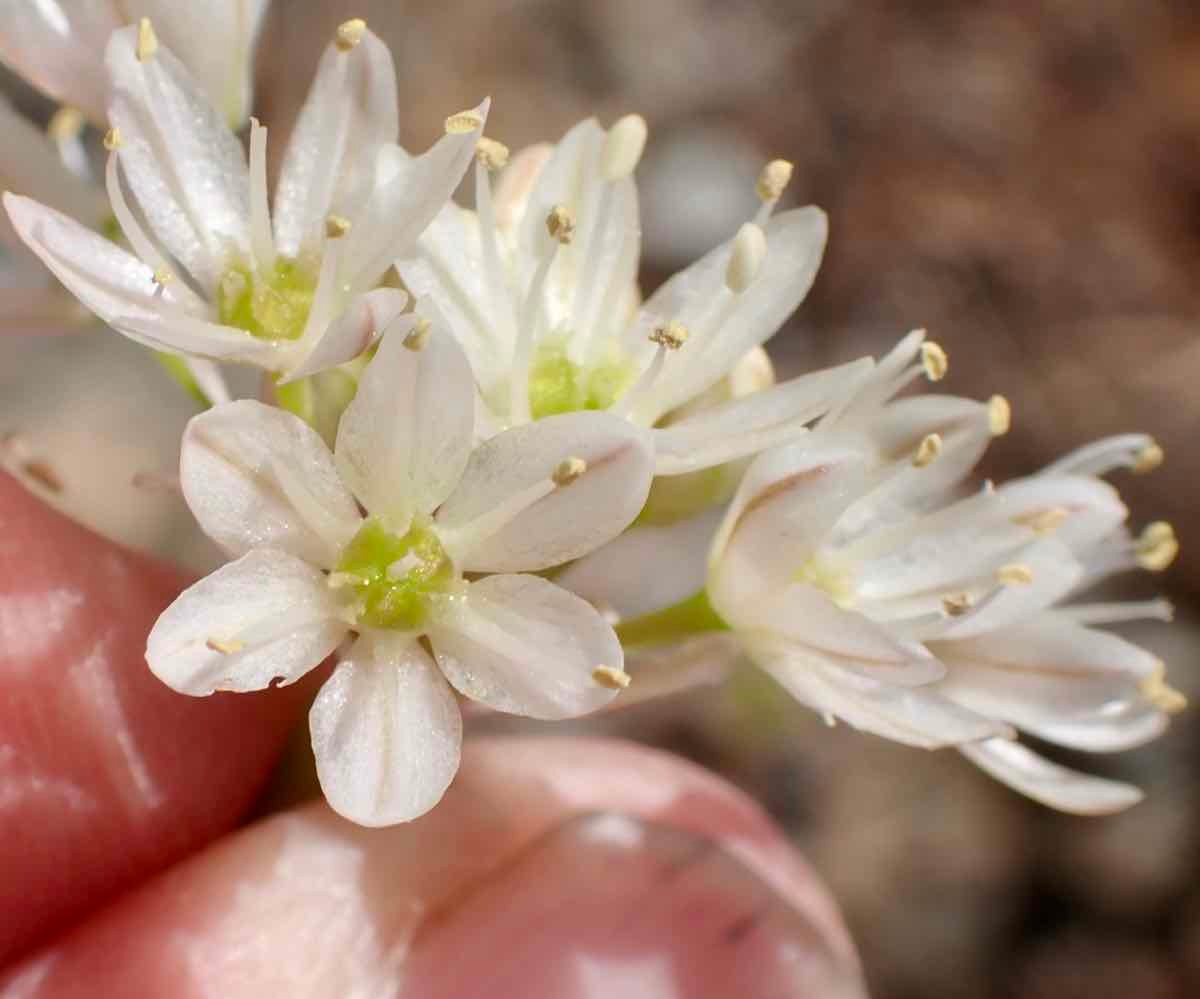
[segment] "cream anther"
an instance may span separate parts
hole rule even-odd
[[[1005,435],[1011,428],[1011,407],[1009,401],[1002,395],[994,395],[988,400],[987,410],[988,427],[991,435],[996,437]]]
[[[587,462],[583,459],[575,456],[565,459],[557,465],[551,476],[556,486],[563,487],[569,485],[581,477],[587,471]]]
[[[933,341],[925,341],[921,346],[921,362],[926,378],[932,382],[941,381],[946,375],[948,371],[948,357],[944,349],[937,343]]]
[[[245,643],[236,639],[228,639],[224,640],[213,637],[209,637],[204,645],[210,650],[225,655],[231,655],[241,651],[245,648]]]
[[[1135,554],[1137,562],[1144,569],[1154,572],[1161,572],[1168,568],[1178,555],[1179,545],[1173,526],[1166,521],[1157,521],[1146,526],[1135,543]]]
[[[55,112],[48,123],[46,130],[49,137],[57,141],[63,141],[75,138],[81,131],[85,123],[85,119],[83,113],[75,107],[64,105]]]
[[[925,436],[920,443],[912,460],[912,464],[918,468],[926,467],[934,461],[942,452],[943,444],[941,436],[935,432]]]
[[[674,319],[667,323],[656,327],[649,336],[650,341],[670,350],[676,350],[683,346],[689,336],[688,328]]]
[[[1034,575],[1032,569],[1024,563],[1012,563],[1001,566],[996,573],[996,577],[999,582],[1005,585],[1029,585],[1034,581]]]
[[[1151,441],[1135,454],[1132,470],[1135,474],[1145,474],[1158,468],[1163,462],[1165,455],[1161,446],[1155,441]]]
[[[138,61],[144,63],[154,58],[158,50],[159,44],[151,19],[144,17],[139,20],[137,32],[136,48],[135,50]]]
[[[555,205],[546,217],[546,227],[549,234],[554,240],[563,245],[570,244],[575,234],[576,222],[573,214],[565,205]]]
[[[484,136],[479,139],[476,148],[476,156],[479,162],[488,170],[494,172],[504,168],[507,164],[510,153],[509,148],[501,142]]]
[[[338,239],[343,237],[351,230],[351,222],[344,217],[336,214],[331,214],[326,217],[325,224],[325,230],[327,238],[334,239]]]
[[[447,134],[465,134],[478,130],[483,126],[484,120],[482,116],[474,110],[468,110],[451,115],[445,119],[444,127]]]
[[[1175,714],[1184,710],[1188,703],[1186,697],[1180,692],[1166,683],[1166,668],[1160,661],[1151,674],[1143,678],[1138,685],[1140,693],[1153,705],[1168,714]]]
[[[632,681],[632,677],[622,669],[615,668],[601,665],[594,668],[591,675],[594,682],[603,687],[613,690],[622,690],[628,687]]]
[[[600,167],[602,176],[609,181],[621,180],[633,173],[643,153],[648,133],[646,121],[640,115],[630,114],[619,119],[608,132],[601,153]]]
[[[756,192],[761,200],[765,202],[774,202],[779,200],[790,182],[795,167],[790,161],[778,159],[771,161],[765,165],[760,173],[756,186]]]
[[[366,32],[367,28],[366,22],[358,17],[346,21],[339,25],[336,31],[334,43],[338,51],[345,53],[349,52],[358,46]]]
[[[411,331],[407,333],[402,342],[404,347],[413,351],[419,351],[427,344],[431,331],[431,321],[421,316]]]
[[[109,129],[105,134],[103,141],[104,148],[108,151],[111,152],[120,148],[122,144],[122,137],[119,129],[114,127]]]

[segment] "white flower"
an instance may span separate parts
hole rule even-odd
[[[120,0],[4,0],[0,5],[0,60],[61,103],[81,110],[98,124],[104,122],[109,88],[100,56],[113,31],[131,24],[130,8],[136,7],[136,14],[153,20],[170,48],[198,80],[208,98],[234,128],[240,128],[249,113],[252,99],[254,56],[259,32],[270,0],[142,0],[134,6]]]
[[[583,600],[533,573],[574,559],[620,533],[643,505],[652,475],[652,454],[643,433],[607,413],[567,414],[501,433],[473,449],[475,389],[467,359],[450,335],[423,325],[406,335],[388,332],[342,419],[333,456],[312,429],[291,414],[253,401],[231,402],[192,419],[183,442],[181,477],[185,497],[204,530],[237,560],[191,587],[164,612],[148,638],[147,659],[154,673],[176,690],[195,695],[262,689],[277,679],[291,683],[330,655],[351,631],[358,636],[314,701],[310,722],[319,778],[332,807],[358,823],[380,825],[411,819],[435,805],[457,769],[462,725],[453,690],[497,710],[550,719],[578,715],[603,706],[626,679],[620,644],[604,619]]]
[[[1082,812],[1111,811],[1137,801],[1137,789],[1068,772],[1012,742],[1014,726],[1078,748],[1116,749],[1153,735],[1164,722],[1161,670],[1150,655],[1113,636],[1087,630],[1078,622],[1122,619],[1128,609],[1049,610],[1095,577],[1119,568],[1162,562],[1173,552],[1173,534],[1158,526],[1139,545],[1122,534],[1126,510],[1113,488],[1091,475],[1113,451],[1104,443],[1036,476],[962,497],[959,488],[991,434],[1008,428],[1007,406],[932,395],[888,402],[896,388],[921,369],[943,372],[944,354],[912,335],[878,366],[878,375],[849,408],[802,441],[763,455],[751,466],[712,545],[707,593],[713,607],[737,635],[747,653],[793,695],[828,717],[897,741],[928,748],[955,745],[995,776],[1053,807]],[[1126,457],[1147,452],[1152,442],[1134,436],[1117,449]]]
[[[60,213],[26,198],[6,194],[5,204],[17,232],[68,289],[101,318],[128,337],[156,349],[192,357],[251,363],[294,380],[356,357],[408,301],[403,291],[376,287],[396,253],[416,239],[458,183],[471,158],[488,104],[448,119],[447,134],[424,155],[410,159],[394,146],[398,117],[394,70],[389,50],[358,20],[342,25],[324,57],[285,154],[272,217],[266,194],[266,129],[252,123],[249,168],[241,145],[194,79],[148,27],[121,29],[111,39],[106,56],[112,84],[107,185],[113,210],[135,256]],[[126,201],[123,180],[134,193],[149,233]]]
[[[791,168],[778,162],[763,173],[763,210],[736,237],[675,276],[638,308],[639,221],[633,174],[646,138],[645,122],[629,115],[606,132],[592,119],[573,127],[555,148],[534,147],[514,156],[493,195],[489,171],[508,163],[508,150],[492,140],[481,141],[476,169],[476,212],[448,204],[398,269],[408,289],[437,301],[470,357],[495,423],[512,427],[549,414],[589,409],[608,410],[652,431],[659,475],[678,475],[726,463],[791,438],[853,388],[870,366],[865,360],[701,409],[688,406],[728,376],[738,361],[766,341],[802,302],[816,275],[826,240],[826,216],[817,208],[804,208],[770,217]]]

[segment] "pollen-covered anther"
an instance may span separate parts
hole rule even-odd
[[[484,123],[483,117],[477,112],[473,110],[467,110],[451,115],[445,119],[444,127],[447,134],[466,134],[480,129]]]
[[[570,244],[575,234],[576,223],[574,215],[566,206],[561,204],[553,206],[546,219],[546,227],[549,234],[554,240],[563,245]]]
[[[1011,405],[1004,395],[992,395],[987,404],[987,413],[988,427],[992,436],[997,437],[1005,435],[1011,429]]]
[[[1187,698],[1180,692],[1166,683],[1166,672],[1165,665],[1159,661],[1151,673],[1139,682],[1139,692],[1153,705],[1168,714],[1175,714],[1183,711],[1188,705]]]
[[[404,347],[413,351],[420,351],[426,344],[431,334],[432,322],[422,316],[411,331],[407,333],[402,342]]]
[[[325,220],[325,230],[327,238],[332,239],[339,239],[345,236],[350,230],[352,226],[351,222],[344,217],[336,214],[329,214]]]
[[[996,578],[1002,584],[1007,586],[1022,585],[1030,585],[1034,579],[1033,570],[1025,563],[1010,563],[1000,567],[996,572]]]
[[[136,47],[136,57],[138,61],[143,63],[153,59],[157,53],[159,46],[157,35],[149,18],[144,17],[139,20],[137,32]]]
[[[241,651],[245,648],[245,643],[236,639],[221,639],[214,637],[209,637],[205,644],[208,649],[223,655],[231,655]]]
[[[334,44],[338,51],[345,53],[351,51],[358,46],[366,32],[367,28],[366,22],[360,18],[354,18],[341,23],[336,30]]]
[[[601,665],[594,668],[591,675],[593,680],[597,685],[613,690],[622,690],[628,688],[633,678],[622,669]]]
[[[161,287],[165,287],[174,280],[174,273],[165,267],[158,267],[153,274],[153,279],[156,284]]]
[[[601,174],[607,181],[614,181],[622,179],[632,174],[638,165],[644,150],[648,132],[647,124],[642,116],[635,114],[630,114],[619,119],[608,132],[601,153]]]
[[[1151,572],[1161,572],[1168,568],[1178,555],[1179,545],[1173,526],[1165,521],[1157,521],[1146,526],[1136,541],[1135,548],[1136,560],[1141,567]]]
[[[746,223],[741,226],[734,240],[731,255],[726,269],[725,282],[728,288],[737,295],[746,290],[758,274],[767,253],[766,238],[761,228],[753,223]]]
[[[649,336],[649,341],[671,350],[676,350],[683,346],[690,334],[686,326],[676,320],[672,320],[665,324],[656,327]]]
[[[476,158],[488,170],[494,172],[502,169],[507,165],[510,154],[509,148],[501,142],[484,136],[479,139],[476,148]]]
[[[79,109],[65,104],[53,114],[47,125],[47,134],[52,140],[63,141],[72,139],[79,135],[85,125],[85,117]]]
[[[1016,523],[1028,527],[1038,534],[1043,535],[1051,534],[1067,520],[1070,514],[1068,510],[1062,507],[1053,507],[1028,513],[1013,519]]]
[[[942,600],[942,606],[945,613],[951,617],[959,617],[964,615],[971,609],[974,604],[972,597],[966,592],[945,595]]]
[[[938,382],[945,378],[948,371],[948,357],[944,349],[937,343],[933,341],[925,341],[921,346],[921,362],[926,378],[932,382]]]
[[[572,456],[565,459],[556,466],[551,477],[556,486],[563,487],[567,486],[579,479],[586,471],[588,466],[585,460],[576,456]]]
[[[107,151],[111,152],[120,148],[122,144],[122,135],[118,128],[113,127],[106,132],[103,139],[103,143],[104,147]]]
[[[763,202],[773,202],[778,201],[790,183],[794,170],[794,166],[789,160],[777,159],[769,162],[762,168],[756,186],[756,193]]]
[[[928,466],[942,453],[943,443],[941,436],[936,433],[930,433],[922,439],[912,459],[912,464],[919,469]]]
[[[1163,449],[1156,441],[1150,441],[1135,454],[1132,469],[1134,474],[1145,474],[1158,468],[1163,463],[1165,456]]]

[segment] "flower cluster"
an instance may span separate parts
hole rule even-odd
[[[157,620],[146,645],[150,670],[176,690],[197,696],[290,683],[335,657],[311,709],[310,726],[320,784],[334,809],[364,825],[407,821],[434,807],[457,771],[463,726],[460,697],[496,711],[559,720],[690,683],[699,668],[743,654],[822,716],[916,747],[954,747],[997,778],[1058,809],[1104,813],[1135,802],[1136,788],[1066,770],[1020,743],[1018,731],[1077,750],[1119,750],[1157,736],[1182,702],[1152,654],[1095,625],[1170,614],[1166,603],[1083,603],[1078,594],[1122,569],[1166,569],[1178,545],[1164,522],[1130,535],[1119,494],[1100,477],[1122,466],[1145,472],[1163,458],[1152,439],[1135,434],[1089,445],[1029,478],[976,488],[968,481],[991,439],[1009,429],[1008,402],[901,392],[947,375],[947,354],[918,331],[877,362],[867,357],[777,384],[762,346],[801,304],[818,273],[828,226],[819,208],[775,211],[792,174],[785,160],[767,163],[758,182],[760,210],[724,243],[641,300],[636,169],[648,136],[640,116],[575,125],[559,142],[514,152],[484,134],[490,101],[446,117],[443,136],[420,156],[402,149],[392,55],[361,19],[341,24],[321,59],[270,195],[266,127],[252,117],[248,65],[265,2],[206,4],[202,31],[179,14],[191,6],[157,0],[153,17],[126,26],[116,11],[68,17],[57,4],[8,5],[0,16],[0,54],[65,104],[43,139],[24,124],[5,164],[10,234],[44,263],[59,284],[8,278],[47,325],[67,322],[66,291],[109,327],[152,350],[206,405],[183,435],[179,485],[198,523],[232,561],[183,593]],[[83,115],[104,130],[103,199],[91,185]],[[261,370],[259,397],[234,399],[223,375],[231,363]],[[57,47],[53,69],[22,62],[33,41]],[[450,200],[473,166],[474,211]]]

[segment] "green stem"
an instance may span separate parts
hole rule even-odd
[[[711,606],[706,591],[702,589],[687,599],[658,611],[621,622],[614,628],[623,645],[628,648],[668,644],[686,639],[705,632],[731,630]]]
[[[168,375],[175,381],[194,399],[206,408],[211,407],[212,403],[201,389],[183,358],[176,355],[155,351],[154,355]]]

